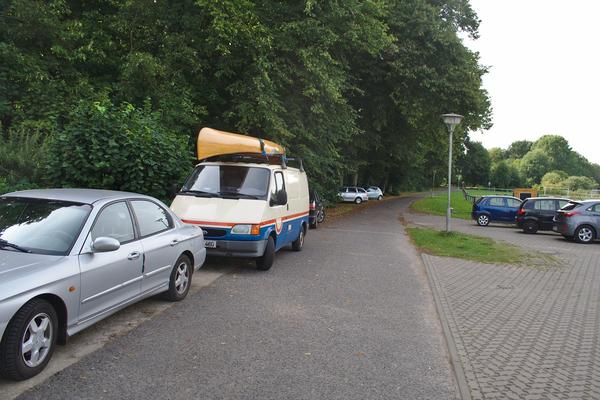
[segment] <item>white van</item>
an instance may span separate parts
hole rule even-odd
[[[281,148],[267,152],[269,144],[275,144],[246,136],[216,131],[205,127],[198,136],[198,159],[208,159],[198,164],[173,201],[171,208],[185,223],[199,225],[204,231],[205,245],[208,255],[256,258],[257,269],[267,270],[272,266],[275,252],[291,243],[293,250],[301,251],[309,221],[309,196],[307,178],[302,166],[293,168],[286,165],[286,159]],[[255,140],[257,148],[249,148],[245,145],[240,148],[239,141]],[[219,140],[219,149],[206,151]]]

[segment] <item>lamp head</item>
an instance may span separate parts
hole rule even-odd
[[[463,116],[461,115],[455,114],[449,113],[451,114],[445,114],[441,115],[441,117],[443,121],[447,126],[449,130],[453,130],[455,126],[459,124],[463,118]]]

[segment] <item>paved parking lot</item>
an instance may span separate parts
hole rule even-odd
[[[514,228],[499,225],[482,228],[471,221],[453,220],[453,228],[458,231],[490,237],[556,256],[560,261],[560,265],[549,265],[545,267],[492,265],[431,256],[423,256],[456,360],[458,375],[465,390],[464,397],[478,399],[600,399],[600,243],[581,245],[566,241],[555,233],[524,234]],[[409,214],[408,219],[411,223],[442,229],[445,223],[443,217]]]

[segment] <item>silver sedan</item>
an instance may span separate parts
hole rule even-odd
[[[77,189],[51,189],[16,192],[0,196],[0,376],[19,381],[40,373],[52,356],[56,343],[64,344],[67,338],[124,307],[147,297],[160,293],[167,299],[173,301],[183,300],[189,290],[193,272],[203,264],[206,256],[202,230],[195,226],[183,224],[164,204],[151,197],[130,193],[112,191]]]

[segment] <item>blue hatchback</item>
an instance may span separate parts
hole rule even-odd
[[[520,199],[510,196],[483,196],[476,201],[473,205],[472,214],[472,218],[481,226],[487,226],[490,222],[511,223],[515,223],[516,214],[522,202]]]

